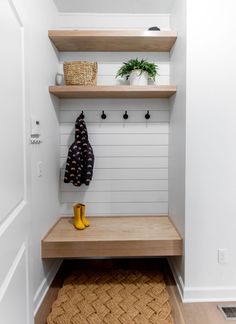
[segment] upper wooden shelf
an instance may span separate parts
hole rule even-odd
[[[121,85],[107,86],[100,85],[96,86],[49,86],[49,92],[60,98],[168,98],[176,93],[176,86],[171,85],[153,86],[152,85],[146,86],[125,86]]]
[[[176,32],[170,31],[155,31],[133,30],[60,30],[49,30],[48,35],[51,40],[59,51],[86,51],[119,52],[169,52],[176,41],[177,36]]]
[[[119,217],[89,217],[92,225],[84,230],[76,230],[73,225],[73,218],[61,218],[48,233],[42,241],[42,258],[63,258],[86,257],[113,257],[126,256],[130,257],[135,256],[171,256],[182,255],[182,239],[171,222],[168,216],[123,216]]]

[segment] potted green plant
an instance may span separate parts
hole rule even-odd
[[[149,62],[143,59],[141,60],[137,59],[130,59],[128,62],[124,62],[120,69],[118,71],[116,75],[116,77],[125,77],[127,81],[128,80],[130,81],[130,85],[147,85],[148,83],[148,79],[156,80],[155,79],[155,78],[158,74],[158,65],[154,63]]]

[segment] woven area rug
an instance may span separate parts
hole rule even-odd
[[[72,274],[66,279],[62,288],[60,289],[57,300],[53,303],[52,310],[47,321],[48,324],[98,324],[102,323],[111,324],[129,324],[133,323],[138,324],[145,324],[149,323],[158,324],[174,324],[171,314],[171,307],[169,301],[169,297],[163,277],[162,273],[146,271],[116,270],[115,271],[101,272],[97,273],[93,272],[86,272],[79,274]]]

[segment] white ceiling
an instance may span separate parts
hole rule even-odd
[[[174,0],[54,0],[57,7],[60,12],[69,12],[92,13],[152,13],[170,13]]]

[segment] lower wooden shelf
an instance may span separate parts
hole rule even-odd
[[[84,230],[76,230],[73,225],[73,219],[69,217],[60,218],[59,220],[48,233],[42,241],[42,258],[67,258],[90,257],[121,257],[126,256],[130,257],[135,256],[173,256],[182,255],[182,239],[171,222],[168,216],[122,216],[118,217],[89,217],[92,225]]]
[[[162,85],[158,86],[154,85],[142,86],[118,85],[110,86],[99,85],[95,86],[49,86],[49,92],[59,98],[168,98],[176,93],[176,86],[172,85]]]

